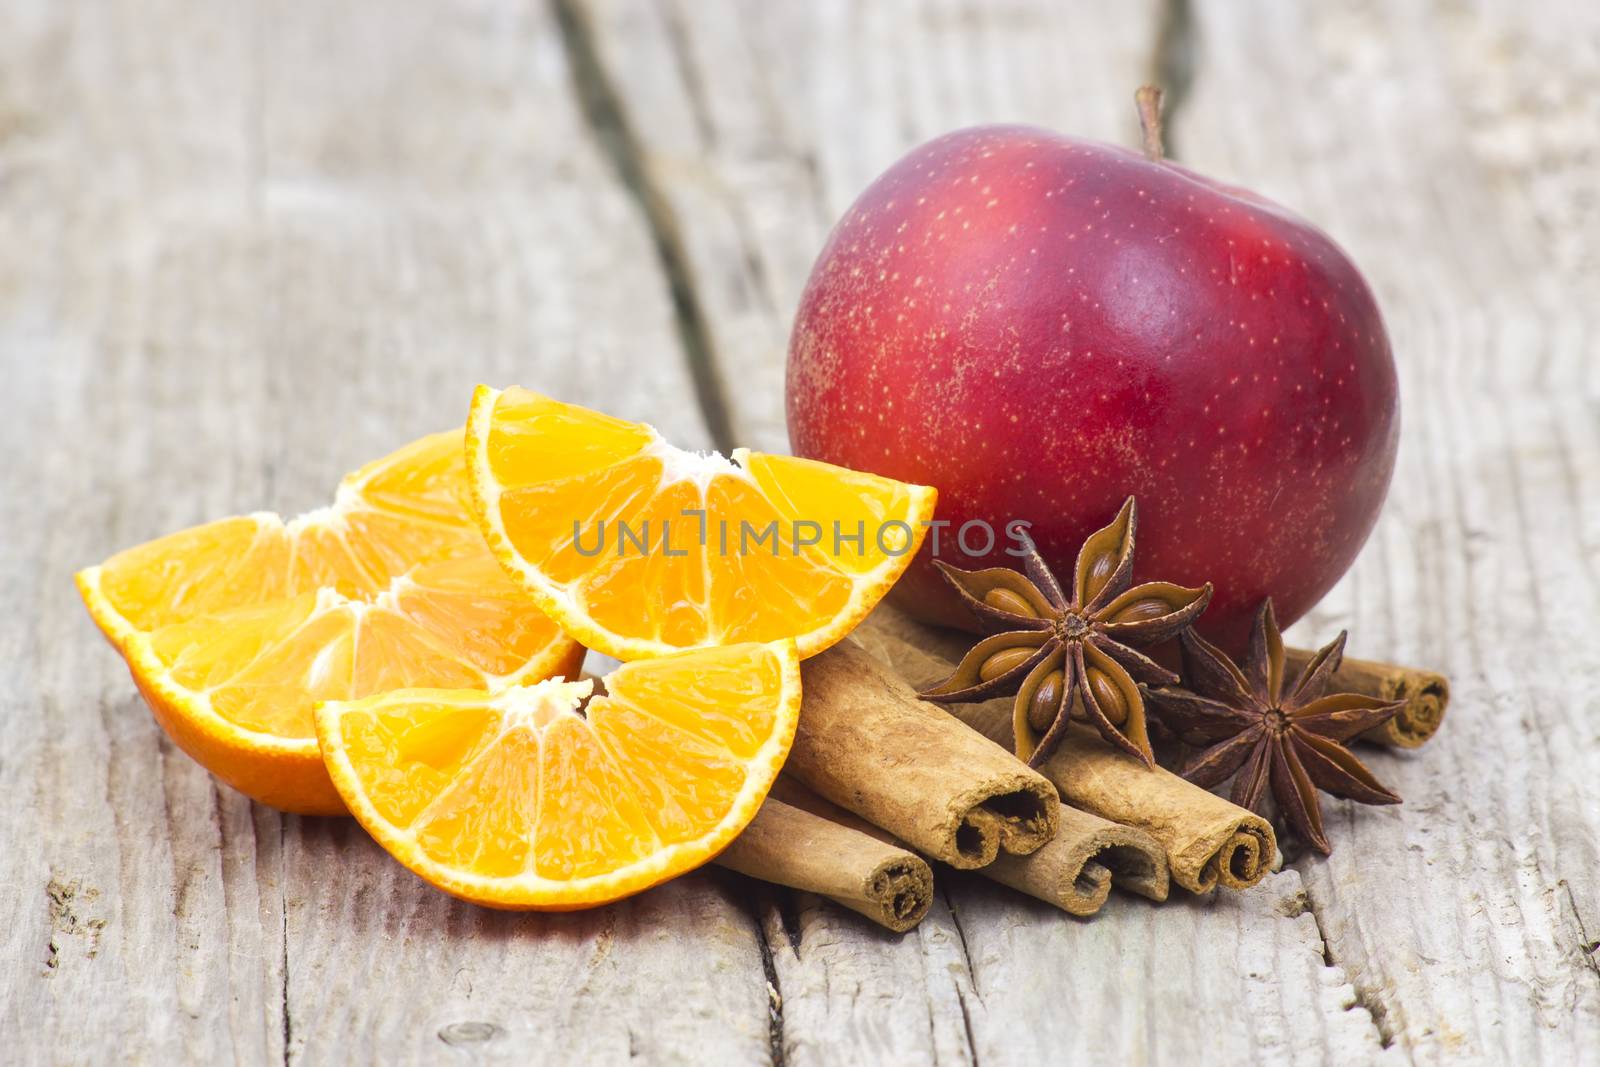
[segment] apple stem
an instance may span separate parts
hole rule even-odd
[[[1151,162],[1161,162],[1164,157],[1164,148],[1162,138],[1161,105],[1163,93],[1159,87],[1147,84],[1140,87],[1134,94],[1143,138],[1143,152]]]

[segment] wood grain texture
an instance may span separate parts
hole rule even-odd
[[[1198,19],[1200,76],[1178,122],[1187,159],[1199,168],[1251,184],[1320,221],[1361,263],[1385,310],[1401,369],[1404,425],[1395,489],[1376,534],[1349,577],[1294,634],[1303,645],[1352,629],[1351,654],[1438,667],[1452,679],[1455,706],[1437,741],[1410,757],[1375,752],[1368,764],[1407,801],[1378,815],[1335,809],[1333,858],[1301,865],[1331,953],[1375,1008],[1384,1038],[1418,1062],[1595,1062],[1600,1056],[1600,979],[1594,949],[1600,926],[1600,753],[1590,679],[1599,670],[1596,475],[1600,475],[1594,333],[1600,305],[1577,294],[1600,291],[1600,213],[1591,192],[1600,150],[1600,106],[1591,90],[1600,57],[1600,21],[1577,5],[1544,5],[1538,14],[1506,4],[1356,5],[1299,10],[1266,3],[1205,6]],[[1270,98],[1253,88],[1263,79],[1277,88]]]
[[[470,907],[438,894],[392,862],[351,821],[280,817],[223,788],[165,741],[71,592],[71,570],[178,526],[263,505],[293,511],[326,502],[340,473],[421,433],[462,422],[474,383],[518,381],[656,423],[686,445],[707,444],[650,237],[636,203],[613,176],[576,104],[561,36],[543,4],[237,3],[8,4],[0,55],[0,352],[4,369],[1,588],[9,606],[0,634],[6,750],[0,765],[0,908],[5,912],[0,1018],[8,1062],[430,1062],[455,1054],[503,1062],[755,1062],[769,1055],[768,997],[759,931],[725,875],[695,875],[616,907],[572,916],[513,916]]]
[[[0,1030],[21,1062],[435,1060],[857,1063],[1600,1061],[1600,705],[1590,693],[1600,669],[1600,302],[1599,23],[1591,5],[1474,0],[1286,5],[1265,0],[1128,3],[788,0],[482,0],[446,5],[16,0],[0,38],[0,561],[3,752],[0,827]],[[1405,420],[1395,494],[1353,573],[1290,637],[1308,645],[1350,626],[1352,654],[1442,668],[1455,687],[1447,728],[1417,754],[1370,751],[1370,764],[1407,802],[1382,811],[1329,803],[1332,860],[1297,858],[1253,891],[1156,905],[1118,893],[1089,924],[970,875],[942,871],[933,912],[903,939],[829,903],[717,872],[697,874],[615,907],[575,916],[504,916],[448,901],[394,865],[348,821],[279,817],[221,788],[163,739],[72,595],[71,570],[152,535],[237,509],[315,507],[347,468],[462,417],[472,383],[517,381],[657,424],[679,443],[783,448],[782,355],[794,302],[827,229],[863,185],[912,145],[962,123],[1017,119],[1133,144],[1132,86],[1156,69],[1181,75],[1170,145],[1183,161],[1277,198],[1327,227],[1373,281],[1400,358]]]
[[[765,450],[788,450],[782,405],[784,355],[796,298],[831,226],[861,189],[911,146],[957,126],[993,121],[1043,122],[1110,140],[1137,136],[1131,87],[1151,71],[1161,12],[1152,0],[1112,5],[910,0],[864,4],[846,0],[567,0],[582,16],[637,140],[653,186],[666,205],[701,305],[735,443]]]
[[[656,192],[671,208],[688,269],[707,312],[710,354],[725,385],[730,425],[739,443],[783,450],[782,363],[792,308],[828,228],[870,178],[915,144],[954,126],[985,121],[1032,121],[1118,141],[1137,136],[1130,91],[1155,65],[1162,13],[1156,5],[756,4],[594,0],[581,8]],[[944,900],[919,927],[920,957],[859,940],[825,908],[767,924],[793,935],[773,957],[784,1006],[782,1043],[790,1062],[1029,1062],[1055,1055],[1158,1062],[1193,1055],[1228,1062],[1281,1051],[1311,1062],[1332,1055],[1361,1059],[1380,1050],[1379,1035],[1337,967],[1326,967],[1316,926],[1302,914],[1299,874],[1289,871],[1238,902],[1157,910],[1119,894],[1096,924],[1065,924],[1047,908],[973,879],[942,879]],[[1274,1000],[1263,958],[1297,986]],[[1199,941],[1220,952],[1174,957],[1169,946]],[[1249,1020],[1237,1027],[1195,1026],[1201,1017]],[[955,1008],[963,1024],[951,1041],[948,1013]]]
[[[1163,9],[1089,5],[756,5],[590,0],[585,6],[657,187],[675,213],[740,441],[777,449],[785,442],[777,396],[789,316],[821,238],[858,189],[912,144],[967,121],[1020,119],[1132,144],[1131,87],[1157,67],[1176,92],[1169,141],[1182,160],[1275,197],[1322,223],[1366,269],[1386,311],[1401,367],[1406,423],[1393,499],[1361,563],[1294,636],[1304,644],[1352,628],[1351,653],[1443,668],[1456,684],[1457,706],[1440,744],[1413,755],[1374,752],[1371,762],[1409,801],[1383,813],[1330,804],[1341,845],[1330,863],[1299,859],[1264,891],[1306,902],[1317,922],[1276,931],[1313,957],[1311,969],[1260,991],[1210,981],[1218,972],[1250,970],[1253,948],[1210,915],[1186,935],[1229,955],[1161,963],[1208,989],[1218,1018],[1251,1019],[1248,1036],[1224,1026],[1193,1034],[1194,1000],[1160,996],[1160,980],[1130,1004],[1125,982],[1105,982],[1100,1000],[1082,989],[1096,968],[1155,967],[1133,934],[1104,958],[1087,941],[1130,920],[1115,912],[1058,942],[1048,934],[989,960],[970,954],[963,996],[972,1048],[1004,1062],[1022,1054],[1017,1033],[1072,1049],[1091,1031],[1109,1056],[1163,1061],[1194,1040],[1211,1059],[1274,1052],[1427,1062],[1594,1059],[1596,963],[1600,756],[1587,682],[1596,670],[1600,373],[1594,351],[1600,212],[1591,192],[1600,149],[1597,16],[1581,4],[1379,4],[1168,3]],[[1019,907],[951,880],[949,920],[936,910],[919,932],[927,939],[972,910]],[[1005,996],[1017,988],[1054,988],[1068,958],[1078,1001],[1027,1014]],[[1348,992],[1322,1003],[1303,998],[1307,973]],[[1007,1030],[1009,1042],[986,1043],[987,1020]],[[962,923],[969,950],[986,927]]]

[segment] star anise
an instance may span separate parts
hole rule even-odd
[[[1178,678],[1132,647],[1158,644],[1185,630],[1209,603],[1213,587],[1187,588],[1160,581],[1131,587],[1137,514],[1134,498],[1129,497],[1113,522],[1087,538],[1078,555],[1070,600],[1031,542],[1024,539],[1024,574],[1004,566],[971,572],[937,563],[944,576],[988,634],[965,655],[950,678],[921,696],[938,702],[973,702],[1013,693],[1014,742],[1018,756],[1037,766],[1056,748],[1073,718],[1094,724],[1105,739],[1153,767],[1154,761],[1147,733],[1144,702],[1138,683],[1170,685]]]
[[[1269,598],[1259,610],[1252,629],[1248,658],[1242,668],[1219,649],[1191,631],[1181,635],[1184,680],[1189,688],[1146,689],[1145,695],[1159,720],[1191,745],[1204,746],[1183,768],[1183,777],[1208,788],[1238,772],[1232,791],[1233,802],[1261,813],[1269,781],[1279,809],[1305,840],[1326,856],[1332,850],[1324,832],[1317,790],[1369,804],[1399,804],[1402,798],[1381,784],[1344,743],[1395,715],[1403,705],[1351,693],[1323,695],[1341,662],[1347,634],[1343,632],[1315,655],[1291,685],[1286,683],[1284,647]]]

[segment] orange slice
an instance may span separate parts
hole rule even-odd
[[[831,646],[864,619],[910,562],[924,536],[935,505],[935,490],[808,460],[736,450],[731,457],[690,453],[668,444],[647,424],[627,422],[518,388],[501,391],[481,385],[475,393],[467,430],[467,464],[475,515],[494,555],[548,614],[582,643],[623,660],[718,644],[793,638],[803,659]]]
[[[344,477],[332,505],[287,521],[268,511],[222,519],[174,533],[124,551],[77,574],[79,588],[97,625],[118,648],[135,632],[145,632],[206,614],[334,587],[356,596],[373,596],[417,562],[458,555],[478,555],[485,551],[470,514],[459,430],[426,436]]]
[[[157,720],[178,745],[229,785],[265,803],[290,811],[333,814],[345,810],[321,762],[311,712],[320,699],[357,697],[406,686],[495,686],[575,673],[584,650],[561,633],[491,558],[466,509],[460,432],[425,437],[345,478],[331,507],[288,521],[267,512],[219,520],[129,549],[77,575],[78,587],[97,625],[122,654]]]
[[[500,692],[418,689],[321,704],[316,711],[316,730],[333,781],[351,812],[386,850],[428,883],[467,900],[505,908],[563,910],[598,905],[642,890],[711,859],[749,823],[770,788],[793,740],[800,700],[798,658],[792,641],[697,650],[626,664],[602,680],[605,695],[592,695],[594,681],[545,681]]]

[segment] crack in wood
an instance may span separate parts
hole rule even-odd
[[[1586,967],[1600,977],[1600,938],[1591,937],[1588,928],[1578,907],[1576,898],[1568,880],[1563,878],[1558,881],[1558,885],[1565,893],[1578,933],[1580,956]]]
[[[979,1058],[969,1010],[965,996],[957,989],[957,999],[962,1017],[963,1025],[970,1061],[973,1067],[979,1067]]]
[[[774,888],[773,893],[774,899],[773,906],[779,918],[781,927],[790,951],[798,957],[800,949],[800,928],[799,905],[795,892]]]
[[[284,838],[286,815],[274,812],[277,829],[277,883],[279,890],[281,946],[281,974],[280,978],[282,1057],[283,1067],[289,1067],[292,1057],[293,1024],[291,1010],[290,977],[290,938],[288,926],[288,885],[286,852]],[[260,823],[252,822],[258,870],[261,866],[261,842]]]
[[[1353,970],[1344,966],[1334,954],[1331,940],[1326,931],[1314,897],[1308,888],[1303,888],[1299,896],[1304,906],[1304,912],[1311,916],[1322,946],[1322,958],[1325,966],[1339,971],[1353,990],[1353,1001],[1345,1010],[1364,1009],[1371,1021],[1382,1048],[1387,1049],[1393,1045],[1396,1038],[1388,1018],[1388,1008],[1376,992],[1365,987]]]
[[[927,1047],[934,1052],[934,1062],[937,1063],[937,1023],[933,1003],[930,999],[925,1001],[925,1011],[927,1022]]]
[[[711,332],[701,305],[675,211],[652,175],[644,151],[628,119],[624,102],[601,58],[593,30],[579,0],[550,0],[582,116],[593,138],[638,209],[648,231],[669,290],[677,335],[694,391],[713,447],[727,454],[734,447],[729,406],[715,355]]]
[[[977,969],[972,959],[963,924],[956,906],[950,897],[948,887],[941,890],[954,929],[956,933],[972,994],[982,1005],[983,996],[978,984]],[[969,1007],[959,983],[955,984],[955,992],[962,1019],[969,1059],[973,1067],[977,1067],[979,1060],[978,1050]]]
[[[944,890],[943,894],[945,898],[946,906],[949,911],[952,923],[957,934],[964,964],[967,970],[974,994],[982,1002],[982,993],[978,987],[977,972],[971,957],[963,925],[956,907],[949,897],[948,890]]]
[[[1151,59],[1151,79],[1163,92],[1163,116],[1162,127],[1164,154],[1171,158],[1178,158],[1176,128],[1178,116],[1189,95],[1194,82],[1198,50],[1197,31],[1190,0],[1163,0]]]
[[[785,1067],[783,1000],[780,979],[776,966],[773,948],[762,912],[773,909],[753,897],[748,907],[760,952],[761,960],[768,994],[769,1052],[772,1067]]]
[[[280,893],[280,903],[282,926],[282,945],[283,949],[281,989],[282,1007],[282,1033],[283,1043],[282,1062],[287,1067],[291,1061],[291,1044],[293,1033],[290,1005],[289,974],[289,937],[287,919],[286,891]]]

